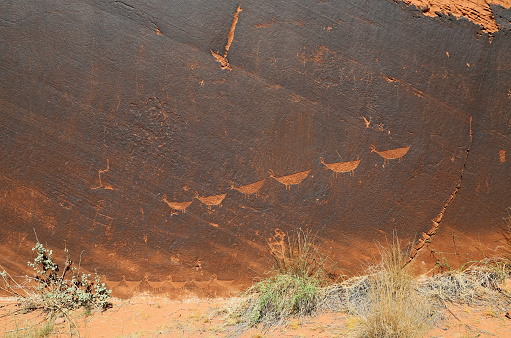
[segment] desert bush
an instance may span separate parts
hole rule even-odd
[[[314,313],[320,301],[319,288],[328,282],[327,276],[324,265],[325,258],[321,255],[315,242],[316,236],[307,231],[300,229],[288,237],[288,241],[283,240],[277,244],[269,243],[271,256],[274,262],[274,268],[270,272],[271,276],[257,282],[245,292],[241,299],[229,312],[230,318],[235,318],[234,322],[238,324],[238,328],[242,329],[254,326],[261,323],[265,328],[281,324],[291,316],[302,316]]]
[[[395,237],[392,242],[386,248],[380,247],[381,263],[370,267],[370,272],[368,276],[359,280],[354,286],[358,286],[354,290],[358,291],[357,302],[353,301],[357,293],[352,293],[351,300],[347,305],[350,312],[356,315],[356,320],[358,324],[354,330],[354,335],[360,337],[420,337],[432,326],[436,318],[435,300],[426,294],[422,294],[417,291],[417,285],[412,275],[404,268],[408,257],[402,250],[400,241]]]
[[[300,277],[287,274],[281,274],[266,279],[255,284],[249,291],[251,295],[244,310],[245,319],[248,326],[253,326],[259,323],[263,323],[266,326],[278,325],[291,316],[300,316],[312,314],[315,310],[317,303],[317,294],[319,287],[319,282],[316,278],[310,277]]]
[[[32,250],[36,253],[36,257],[33,262],[28,262],[28,265],[34,269],[35,275],[32,280],[36,282],[36,287],[23,286],[19,284],[2,268],[0,275],[3,279],[4,285],[3,290],[13,295],[18,297],[18,303],[22,311],[42,310],[53,316],[57,313],[61,313],[65,314],[65,311],[80,308],[93,309],[91,308],[105,309],[111,306],[109,300],[111,291],[107,289],[104,283],[101,283],[100,278],[97,274],[92,277],[91,274],[83,274],[80,276],[69,257],[65,260],[64,268],[60,269],[53,259],[52,251],[45,248],[41,243],[37,242],[35,246]]]

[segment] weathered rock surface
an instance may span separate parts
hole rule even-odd
[[[166,2],[156,1],[67,0],[63,1],[5,1],[0,4],[0,184],[1,266],[24,273],[36,235],[62,256],[65,245],[75,259],[81,255],[82,267],[103,273],[111,280],[145,281],[144,286],[170,281],[190,285],[232,285],[247,282],[267,269],[267,240],[277,234],[301,227],[318,231],[322,250],[351,272],[360,269],[360,261],[372,257],[374,242],[395,233],[407,240],[423,237],[414,264],[430,267],[438,260],[462,260],[496,248],[497,231],[511,203],[511,45],[508,10],[494,5],[496,27],[488,29],[452,15],[425,17],[420,9],[391,1],[243,1],[239,12],[237,1]]]

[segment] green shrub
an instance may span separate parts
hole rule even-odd
[[[257,296],[251,303],[247,312],[250,326],[262,323],[273,325],[281,322],[291,316],[300,316],[312,314],[316,308],[317,292],[319,288],[319,283],[318,279],[311,277],[300,277],[287,274],[280,274],[257,283],[248,291]]]
[[[34,279],[38,285],[34,288],[22,287],[18,284],[9,276],[5,270],[0,274],[3,278],[5,287],[3,289],[18,297],[18,301],[24,311],[28,311],[40,309],[52,315],[59,312],[63,312],[83,307],[89,309],[95,308],[102,309],[107,309],[112,305],[109,301],[111,291],[107,289],[104,283],[101,283],[100,278],[97,274],[93,277],[89,274],[85,274],[79,275],[73,266],[73,262],[68,258],[66,259],[63,270],[53,261],[52,250],[46,249],[41,243],[37,242],[33,250],[37,255],[33,262],[28,262],[28,265],[34,269],[35,273]]]
[[[316,311],[318,306],[320,297],[318,292],[322,286],[328,282],[326,276],[324,265],[324,259],[314,242],[315,237],[308,232],[299,229],[296,233],[288,237],[287,243],[282,237],[279,243],[270,243],[270,252],[274,260],[275,266],[271,272],[273,276],[257,282],[246,291],[240,302],[234,306],[234,310],[230,314],[241,330],[260,324],[266,327],[282,324],[285,320],[292,316],[310,315]]]

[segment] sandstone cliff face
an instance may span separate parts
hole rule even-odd
[[[500,15],[500,8],[506,9],[511,7],[511,0],[494,0],[490,1],[482,0],[403,0],[408,5],[413,5],[420,9],[424,15],[433,17],[445,15],[452,15],[459,19],[463,17],[482,27],[482,30],[491,34],[499,30],[503,26],[509,28],[509,17]],[[501,20],[499,19],[507,19],[508,20]]]
[[[239,285],[268,269],[267,241],[295,228],[309,228],[318,233],[322,250],[350,271],[357,271],[361,261],[371,257],[374,243],[395,231],[403,239],[423,238],[413,255],[419,268],[445,258],[454,264],[496,247],[497,231],[511,201],[509,185],[511,141],[511,68],[510,11],[491,5],[494,21],[481,9],[467,10],[464,2],[428,2],[431,13],[438,6],[455,14],[429,17],[413,6],[391,1],[242,1],[204,1],[200,2],[69,0],[48,2],[18,1],[0,3],[0,212],[2,265],[23,272],[36,235],[61,254],[65,245],[74,257],[82,256],[82,266],[100,271],[119,288],[136,289],[167,282],[170,288],[185,288]],[[484,21],[483,28],[457,16],[467,13]]]

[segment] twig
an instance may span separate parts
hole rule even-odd
[[[12,330],[5,331],[5,333],[15,332],[17,331],[30,329],[30,327],[26,327],[24,328],[19,328]]]
[[[33,230],[36,238],[37,243],[39,243],[39,242],[35,228],[33,226]]]
[[[453,317],[463,324],[464,324],[452,311],[448,308],[444,300],[443,300],[439,298],[439,299],[443,304],[444,306]]]

